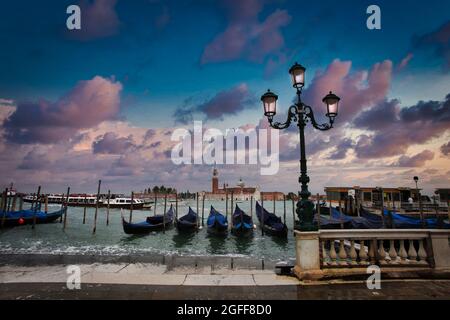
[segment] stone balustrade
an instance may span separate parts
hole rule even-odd
[[[351,231],[343,230],[325,230],[320,232],[321,268],[332,267],[360,267],[374,264],[399,266],[403,265],[408,266],[419,266],[430,267],[433,263],[433,254],[429,249],[429,235],[427,231],[421,230],[403,230],[400,232],[397,230],[355,230]]]
[[[333,272],[354,274],[366,272],[366,267],[370,265],[377,265],[389,271],[395,270],[399,272],[413,269],[428,270],[443,269],[450,270],[450,230],[431,230],[425,229],[403,230],[389,229],[383,230],[322,230],[315,232],[296,232],[296,265],[294,271],[299,278],[304,279],[312,278],[317,279]]]

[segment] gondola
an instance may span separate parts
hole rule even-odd
[[[172,204],[170,208],[165,215],[158,215],[151,217],[147,217],[146,221],[138,223],[128,223],[122,215],[122,221],[124,232],[127,234],[146,234],[151,232],[164,230],[168,229],[173,226],[174,218],[174,212]]]
[[[207,221],[207,230],[208,234],[213,235],[219,235],[223,236],[228,234],[228,222],[226,217],[222,214],[215,210],[213,206],[211,206],[210,214]]]
[[[236,205],[236,207],[232,217],[232,224],[231,231],[234,235],[239,236],[249,236],[253,234],[254,225],[253,222],[252,217],[248,215]]]
[[[191,209],[191,207],[189,207],[189,212],[185,216],[178,218],[180,219],[175,219],[175,224],[178,230],[179,231],[184,232],[197,231],[199,226],[198,223],[198,214]]]
[[[331,218],[342,222],[347,229],[379,229],[383,228],[383,223],[381,217],[373,217],[370,219],[364,216],[360,209],[360,217],[354,217],[346,215],[340,211],[336,208],[332,208],[331,213]]]
[[[280,237],[287,237],[288,230],[286,224],[282,222],[281,218],[272,213],[270,213],[265,209],[263,209],[259,203],[260,202],[256,202],[256,214],[261,225],[263,225],[264,232],[270,235]],[[264,215],[264,223],[262,221]]]
[[[419,218],[415,218],[396,213],[396,212],[385,209],[383,211],[383,218],[379,215],[372,213],[367,209],[361,208],[360,211],[361,216],[365,218],[370,221],[372,221],[382,225],[384,224],[386,228],[403,229],[422,229],[422,220]],[[425,228],[430,229],[450,229],[450,223],[445,222],[441,219],[435,218],[425,218],[424,221]]]
[[[66,209],[62,209],[51,213],[47,213],[39,211],[29,210],[24,210],[12,212],[7,212],[5,215],[4,212],[0,212],[0,225],[2,222],[4,227],[14,227],[28,225],[32,225],[35,218],[36,220],[36,224],[46,224],[54,222],[62,217]]]

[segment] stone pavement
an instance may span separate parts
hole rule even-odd
[[[272,270],[213,268],[209,266],[168,268],[164,265],[141,263],[125,263],[105,264],[95,263],[81,265],[81,290],[69,290],[66,285],[67,275],[65,265],[43,266],[12,266],[8,265],[0,267],[0,299],[195,299],[242,299],[247,300],[279,299],[283,300],[308,299],[450,299],[450,280],[395,280],[383,281],[381,290],[368,290],[364,281],[345,281],[339,280],[316,282],[300,282],[296,278],[276,275]]]

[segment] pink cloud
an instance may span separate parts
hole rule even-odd
[[[303,93],[304,102],[313,106],[325,108],[322,101],[323,97],[330,91],[332,91],[341,97],[340,112],[337,121],[342,122],[350,120],[365,108],[372,106],[385,98],[390,87],[392,74],[392,62],[388,60],[374,65],[370,71],[363,71],[351,72],[351,61],[346,61],[334,60],[327,68],[326,70],[317,72],[310,85]]]
[[[414,56],[412,53],[409,53],[406,57],[405,56],[397,67],[397,71],[400,71],[406,68]]]
[[[260,1],[254,0],[250,1],[228,2],[227,6],[229,11],[230,21],[225,31],[216,36],[205,48],[201,60],[201,64],[229,61],[242,58],[255,62],[262,62],[266,56],[270,55],[281,56],[284,45],[284,38],[280,30],[283,27],[287,26],[291,22],[291,17],[286,10],[277,10],[270,15],[262,22],[258,22],[258,16],[262,8]]]
[[[22,143],[39,143],[48,144],[70,139],[76,134],[78,130],[90,128],[95,126],[106,120],[113,120],[117,118],[120,106],[120,93],[122,89],[122,85],[118,82],[97,76],[90,80],[81,81],[68,93],[55,102],[50,102],[45,100],[41,100],[37,102],[31,102],[19,103],[14,113],[5,121],[4,125],[6,138],[9,142]]]
[[[81,30],[72,32],[71,31],[70,35],[74,34],[76,38],[83,41],[87,41],[111,36],[116,34],[120,27],[121,23],[115,10],[117,0],[97,0],[91,1],[85,0],[81,0],[79,5],[81,9]]]
[[[398,160],[393,166],[404,167],[423,167],[427,161],[433,160],[435,153],[429,150],[425,150],[411,157],[403,155]]]

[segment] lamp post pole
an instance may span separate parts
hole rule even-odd
[[[310,121],[314,128],[323,131],[330,130],[338,113],[338,107],[340,98],[331,92],[323,98],[323,102],[327,105],[327,112],[326,116],[329,118],[329,122],[324,124],[318,124],[315,119],[313,109],[302,102],[301,97],[302,89],[304,85],[304,78],[306,69],[302,66],[296,63],[289,71],[291,75],[293,86],[297,91],[297,102],[289,108],[287,120],[285,123],[274,122],[273,118],[276,114],[276,103],[279,97],[269,90],[261,97],[263,103],[265,115],[271,127],[278,130],[289,128],[292,122],[296,122],[299,130],[300,144],[300,173],[299,182],[301,185],[300,197],[297,203],[296,211],[299,221],[298,225],[294,228],[301,231],[315,231],[319,229],[314,222],[314,203],[309,198],[311,194],[308,189],[308,185],[310,179],[307,173],[307,162],[305,146],[305,127]]]

